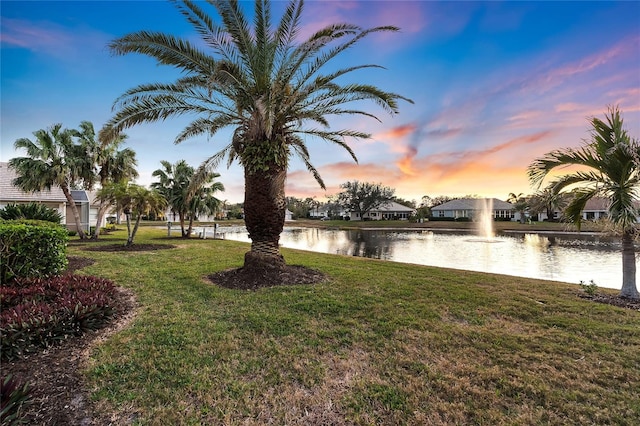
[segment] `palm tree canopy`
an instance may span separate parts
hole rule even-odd
[[[206,52],[188,40],[156,32],[140,31],[115,40],[108,46],[114,54],[138,53],[153,57],[161,64],[174,66],[183,73],[174,83],[157,83],[143,84],[129,90],[115,101],[115,115],[108,124],[109,131],[116,132],[143,122],[150,122],[187,114],[195,117],[175,139],[176,144],[197,135],[213,135],[223,128],[233,128],[233,139],[207,161],[214,167],[225,157],[229,164],[237,160],[250,173],[267,170],[274,166],[287,168],[290,155],[298,155],[321,187],[326,187],[318,172],[311,163],[306,141],[307,137],[317,138],[342,146],[357,161],[355,154],[345,141],[346,137],[369,138],[369,133],[346,129],[331,130],[329,126],[328,116],[361,115],[378,119],[375,115],[350,105],[358,101],[372,101],[390,114],[398,113],[398,100],[412,101],[398,94],[384,91],[372,85],[357,83],[340,84],[337,79],[358,70],[380,67],[371,63],[322,72],[326,64],[364,38],[377,32],[398,31],[396,27],[384,26],[365,29],[349,24],[333,24],[319,30],[305,40],[298,42],[303,0],[290,0],[277,26],[272,23],[270,1],[256,0],[253,31],[237,0],[208,0],[221,18],[221,23],[214,22],[196,2],[185,0],[176,4],[181,14],[193,25],[206,47]]]
[[[34,141],[27,138],[21,138],[15,141],[14,145],[15,149],[24,149],[28,157],[16,157],[9,160],[9,166],[16,170],[18,176],[12,183],[25,191],[40,191],[44,189],[50,190],[52,186],[65,187],[69,188],[82,179],[85,174],[84,156],[80,151],[80,146],[76,144],[73,138],[74,134],[72,130],[62,128],[62,124],[55,124],[47,129],[41,129],[32,133],[35,137]]]
[[[575,195],[567,207],[565,213],[571,220],[579,226],[582,218],[581,213],[589,199],[598,196],[606,197],[610,200],[609,213],[611,220],[625,231],[631,231],[637,222],[638,210],[638,186],[640,182],[640,144],[638,140],[630,137],[628,133],[623,127],[623,121],[618,107],[610,107],[604,120],[594,117],[590,119],[591,129],[590,139],[578,148],[565,148],[552,151],[537,159],[528,167],[529,180],[539,187],[551,171],[568,166],[579,166],[579,171],[559,176],[548,185],[555,194],[564,190],[574,188]]]

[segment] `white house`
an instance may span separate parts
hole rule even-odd
[[[491,214],[494,219],[515,220],[519,220],[519,213],[515,211],[512,204],[495,198],[491,199],[478,199],[464,198],[449,201],[440,205],[431,208],[432,217],[437,218],[451,218],[455,219],[462,218],[467,218],[471,220],[478,218],[486,202],[490,200],[491,208]]]
[[[392,201],[390,201],[364,214],[362,218],[360,216],[357,212],[350,212],[347,214],[351,220],[408,220],[411,215],[415,214],[416,210]]]
[[[53,186],[50,190],[37,191],[33,192],[25,192],[12,184],[13,181],[17,176],[14,170],[8,167],[8,162],[0,162],[0,209],[10,204],[26,204],[32,202],[40,203],[57,211],[63,216],[63,222],[69,230],[76,230],[76,223],[66,198],[61,188],[57,186]],[[95,199],[95,194],[82,190],[72,190],[71,193],[80,214],[81,220],[81,226],[85,232],[88,232],[91,226],[95,226],[97,218],[98,203]],[[103,218],[103,222],[100,226],[105,226],[107,218]]]

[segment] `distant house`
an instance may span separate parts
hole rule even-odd
[[[416,210],[393,201],[389,201],[381,206],[364,214],[362,218],[360,216],[357,212],[348,212],[347,214],[351,220],[408,220],[411,215],[415,214]]]
[[[285,214],[285,221],[292,221],[293,219],[293,212],[292,212],[288,209],[286,209]]]
[[[63,218],[63,222],[69,230],[76,230],[76,224],[71,209],[63,192],[60,187],[54,186],[49,190],[30,192],[25,192],[12,184],[13,180],[17,177],[14,170],[8,167],[8,162],[0,162],[0,209],[10,204],[26,204],[32,202],[40,203],[59,212]],[[95,226],[97,218],[98,203],[95,199],[95,193],[82,190],[72,190],[71,195],[78,209],[81,219],[81,227],[85,232],[89,232],[91,226]],[[101,226],[105,226],[106,222],[104,217]]]
[[[491,216],[495,219],[512,220],[510,221],[519,220],[520,216],[514,209],[514,206],[510,203],[495,198],[491,199],[482,199],[463,198],[450,201],[431,208],[432,217],[437,218],[451,218],[455,219],[464,218],[474,220],[478,218],[485,202],[490,200],[492,204]]]

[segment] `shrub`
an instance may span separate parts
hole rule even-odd
[[[2,359],[10,359],[31,352],[40,347],[47,347],[72,335],[79,335],[89,330],[95,330],[105,325],[115,313],[114,285],[111,281],[91,276],[68,275],[44,279],[18,279],[8,286],[0,286],[0,303],[3,307],[0,317],[0,332],[3,337]]]
[[[58,275],[66,269],[68,262],[66,256],[66,245],[68,241],[68,234],[66,229],[50,222],[25,220],[26,221],[0,221],[0,282],[4,284],[16,278],[43,277]]]
[[[20,417],[21,415],[20,410],[22,406],[28,404],[31,398],[31,391],[27,383],[21,383],[10,374],[9,374],[0,381],[0,420],[3,425],[16,425],[21,424]]]
[[[64,217],[56,210],[39,203],[32,202],[28,204],[10,204],[1,209],[0,210],[0,218],[7,220],[30,219],[47,221],[53,223],[60,224]]]

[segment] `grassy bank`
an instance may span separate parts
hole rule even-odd
[[[133,324],[94,348],[85,374],[102,408],[114,412],[119,423],[156,424],[528,424],[632,424],[640,415],[640,313],[580,299],[580,287],[557,283],[282,249],[288,263],[308,266],[328,274],[329,281],[315,285],[285,286],[249,292],[219,288],[205,280],[206,274],[241,265],[248,245],[234,241],[167,238],[165,230],[142,228],[137,242],[177,245],[175,249],[133,253],[84,252],[82,244],[73,243],[69,255],[95,258],[97,262],[81,272],[108,278],[134,291],[141,306]],[[126,240],[123,230],[108,236],[106,243]]]

